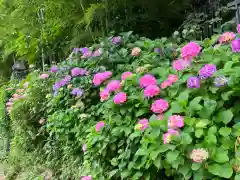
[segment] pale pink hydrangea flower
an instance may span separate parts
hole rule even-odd
[[[136,47],[132,49],[132,54],[131,52],[132,56],[138,56],[140,54],[141,50],[139,47]]]
[[[164,120],[164,115],[163,114],[159,114],[158,116],[157,114],[157,120]]]
[[[122,104],[126,102],[127,100],[127,94],[123,92],[120,92],[114,96],[113,100],[115,104]]]
[[[7,87],[7,91],[15,90],[13,89],[15,88],[10,88],[12,87],[8,88]]]
[[[151,107],[151,110],[155,113],[160,113],[161,114],[168,109],[169,106],[167,101],[163,99],[161,99],[154,101],[154,102]]]
[[[27,88],[29,86],[29,82],[25,82],[23,85],[24,88]]]
[[[183,127],[184,125],[184,117],[183,117],[179,115],[173,115],[169,117],[168,122],[168,126],[170,129],[174,129]]]
[[[168,80],[166,80],[162,82],[160,86],[162,89],[166,89],[168,87],[172,85],[172,82]]]
[[[86,152],[87,148],[87,146],[88,145],[84,144],[82,146],[82,151],[85,152]]]
[[[173,83],[177,82],[178,78],[178,76],[173,74],[171,74],[168,76],[168,80]]]
[[[100,92],[100,101],[102,102],[109,99],[110,95],[109,91],[105,89],[104,90]]]
[[[139,130],[143,131],[145,129],[149,127],[149,124],[148,119],[144,119],[140,120],[137,124],[136,129]]]
[[[121,82],[118,80],[114,80],[110,81],[107,85],[106,88],[109,92],[113,92],[117,91],[121,89]]]
[[[205,160],[208,159],[209,155],[208,151],[202,148],[198,148],[200,149],[193,149],[191,153],[190,157],[194,162],[201,163]]]
[[[40,79],[47,79],[49,76],[49,74],[41,74],[40,77]]]
[[[196,56],[200,53],[201,49],[201,48],[197,43],[193,42],[189,42],[188,44],[184,46],[181,50],[181,57],[185,60],[189,60]]]
[[[173,129],[168,129],[168,132],[163,135],[163,138],[164,144],[167,144],[171,142],[173,136],[178,136],[179,134],[179,132]]]
[[[80,179],[83,180],[92,180],[92,176],[84,176]]]
[[[140,81],[140,87],[143,88],[144,88],[150,85],[157,85],[157,81],[155,77],[149,74],[144,75],[143,77],[141,77],[139,81]]]
[[[233,32],[226,32],[222,34],[219,38],[219,43],[222,43],[220,44],[234,40],[236,36]]]
[[[153,97],[159,94],[160,92],[160,88],[156,85],[151,85],[147,86],[144,90],[144,96],[148,98],[151,97]]]
[[[17,89],[16,91],[17,93],[21,93],[24,92],[24,89]]]
[[[39,121],[39,124],[42,125],[45,123],[45,119],[43,118],[42,117]]]
[[[133,74],[132,72],[124,72],[121,76],[121,78],[124,82],[125,79]]]
[[[104,126],[105,125],[104,121],[101,121],[97,123],[95,128],[96,130],[96,132],[102,131],[101,130]]]
[[[104,81],[108,79],[112,76],[112,72],[108,71],[106,71],[102,73],[98,73],[94,75],[93,79],[93,83],[96,87],[97,86],[101,85]]]
[[[12,97],[14,98],[18,98],[16,99],[20,98],[20,95],[18,94],[13,94]]]
[[[191,65],[191,61],[180,59],[173,61],[172,65],[173,69],[177,70],[175,71],[179,71],[183,70]]]

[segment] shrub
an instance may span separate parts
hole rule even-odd
[[[47,75],[41,75],[36,72],[29,75],[28,80],[30,85],[25,91],[25,98],[14,103],[10,113],[16,138],[17,134],[15,123],[22,127],[21,134],[29,134],[20,137],[26,140],[27,146],[21,149],[27,154],[35,157],[36,166],[44,167],[39,173],[50,170],[55,178],[64,179],[75,179],[86,176],[90,176],[94,179],[155,179],[160,178],[187,179],[238,178],[239,166],[238,154],[239,148],[238,138],[239,134],[238,110],[239,104],[239,67],[238,40],[233,41],[236,37],[225,33],[220,38],[221,43],[215,45],[220,37],[216,35],[201,42],[193,42],[181,44],[174,44],[164,38],[153,40],[145,38],[138,38],[130,33],[124,33],[112,42],[112,37],[103,39],[101,43],[88,48],[75,49],[66,61],[51,68]]]

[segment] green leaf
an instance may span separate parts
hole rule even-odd
[[[177,158],[179,155],[179,151],[175,151],[177,150],[173,151],[169,151],[166,155],[166,158],[169,163],[173,163]]]
[[[203,169],[199,169],[199,170],[193,173],[194,179],[195,180],[203,180],[204,179],[203,176]]]
[[[191,136],[187,133],[182,133],[181,135],[182,139],[181,143],[185,145],[191,144],[192,140]]]
[[[198,129],[195,131],[195,135],[198,139],[199,138],[203,135],[203,129]]]
[[[213,164],[208,166],[208,171],[214,175],[225,178],[229,179],[232,175],[233,173],[232,166],[229,164],[227,163],[223,165],[215,164]]]
[[[149,154],[149,152],[145,149],[138,149],[138,150],[135,155],[138,156],[144,156]]]
[[[202,108],[203,107],[199,104],[202,98],[201,96],[194,98],[191,102],[190,100],[189,107],[193,110],[201,110]]]
[[[224,124],[228,124],[232,119],[233,118],[233,114],[231,110],[224,110],[226,111],[221,111],[218,113],[216,121],[219,122],[223,122]]]
[[[237,174],[234,179],[235,180],[240,180],[240,175],[238,174]]]
[[[196,128],[204,128],[211,122],[207,119],[200,119],[196,124]]]
[[[159,169],[160,169],[162,165],[162,161],[161,156],[159,156],[153,161],[155,162],[153,162],[155,166]]]
[[[231,128],[226,127],[222,127],[221,129],[220,127],[219,134],[223,136],[225,137],[230,135],[229,134],[231,133]]]
[[[186,105],[188,101],[189,95],[188,91],[183,91],[185,92],[181,92],[177,99],[179,103],[185,106],[186,106]]]
[[[171,105],[171,109],[172,113],[179,113],[184,112],[184,110],[181,105],[177,102],[172,102]]]
[[[189,163],[185,163],[182,167],[181,165],[178,171],[182,174],[183,174],[184,177],[187,175],[190,170],[190,166]]]
[[[149,110],[146,108],[141,108],[143,109],[138,110],[136,114],[136,117],[139,117],[145,114],[146,112],[147,114]]]
[[[192,170],[195,171],[201,168],[202,164],[200,163],[193,163],[191,167]]]
[[[112,170],[112,171],[108,173],[109,178],[112,178],[118,171],[118,169],[114,169],[116,170]]]
[[[216,152],[214,158],[213,156],[213,160],[219,163],[224,163],[229,161],[228,152],[223,150],[224,149],[218,148]]]

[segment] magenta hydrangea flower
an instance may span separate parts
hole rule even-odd
[[[82,180],[92,180],[92,176],[85,176],[80,179]]]
[[[207,78],[212,76],[214,73],[215,72],[217,71],[216,66],[212,64],[206,64],[205,66],[200,69],[199,74],[201,79],[207,79]]]
[[[121,42],[121,37],[119,36],[114,37],[112,39],[112,43],[115,44],[120,44]]]
[[[102,131],[101,130],[104,126],[105,125],[104,121],[101,121],[97,123],[95,128],[96,130],[96,132]]]
[[[118,80],[114,80],[110,81],[107,85],[106,88],[109,92],[113,92],[117,91],[121,89],[121,82]]]
[[[188,88],[200,88],[200,79],[197,77],[189,77],[187,81],[187,84]]]
[[[166,80],[162,82],[160,86],[162,89],[165,89],[173,84],[172,83],[170,80]]]
[[[41,74],[40,77],[40,79],[47,79],[49,76],[49,74]]]
[[[240,33],[240,24],[238,24],[237,27],[237,32]]]
[[[234,40],[236,36],[233,32],[227,32],[223,33],[219,38],[219,41],[221,44],[227,42]]]
[[[100,101],[102,102],[109,99],[110,95],[110,92],[108,90],[104,89],[104,90],[100,92]]]
[[[127,94],[123,92],[120,92],[114,96],[113,100],[115,104],[122,104],[126,102],[127,100]]]
[[[173,83],[177,82],[178,80],[178,76],[173,74],[169,74],[171,75],[168,75],[168,80]]]
[[[169,106],[167,101],[163,99],[161,99],[154,101],[154,102],[151,107],[151,110],[155,113],[160,113],[161,114],[168,109]]]
[[[124,72],[121,76],[121,78],[124,82],[125,79],[133,74],[132,72]]]
[[[144,76],[140,78],[140,87],[143,88],[144,88],[150,85],[157,85],[157,81],[155,77],[149,74],[148,74],[144,75]]]
[[[71,73],[73,77],[80,76],[88,75],[88,71],[85,69],[77,67],[76,67],[72,69],[71,72]]]
[[[169,117],[168,122],[168,127],[171,129],[175,129],[180,128],[184,126],[184,117],[179,115],[173,115]]]
[[[240,52],[240,39],[235,39],[237,40],[233,40],[232,43],[232,52]]]
[[[168,129],[168,132],[163,135],[163,138],[164,144],[167,144],[171,142],[173,136],[178,136],[179,134],[179,132],[173,129]]]
[[[54,72],[53,73],[57,72],[57,66],[55,65],[53,65],[50,70],[50,72]]]
[[[108,79],[112,76],[112,72],[108,71],[106,71],[102,73],[98,73],[94,75],[93,82],[94,85],[97,86],[101,85],[104,81]]]
[[[147,86],[144,90],[144,96],[148,98],[151,97],[153,97],[159,94],[160,92],[160,88],[156,85],[151,85]]]
[[[136,129],[143,131],[144,130],[149,127],[149,124],[148,119],[143,119],[139,121],[136,127]]]
[[[183,70],[191,65],[191,61],[180,59],[173,61],[172,65],[173,69],[177,70],[175,71],[179,71]]]
[[[184,46],[181,50],[181,57],[185,60],[189,60],[196,56],[200,53],[201,49],[201,48],[197,43],[193,42],[189,42],[188,44]]]

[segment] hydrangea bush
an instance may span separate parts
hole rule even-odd
[[[18,90],[18,95],[15,95],[16,102],[9,101],[7,107],[13,121],[27,121],[26,116],[13,116],[20,106],[25,106],[25,102],[29,99],[34,99],[34,94],[30,93],[35,86],[44,88],[46,93],[41,97],[46,99],[40,105],[45,110],[39,111],[39,105],[27,106],[32,115],[36,115],[34,122],[39,122],[34,127],[44,135],[44,140],[38,143],[38,149],[34,151],[39,155],[39,163],[52,171],[55,176],[61,179],[75,178],[84,180],[95,179],[137,179],[201,179],[238,179],[240,170],[239,152],[240,118],[239,107],[240,59],[238,38],[239,34],[228,32],[221,35],[216,35],[201,42],[187,42],[183,44],[174,44],[164,38],[153,40],[145,38],[138,38],[130,33],[124,33],[119,36],[105,38],[100,43],[87,48],[75,48],[67,60],[60,64],[50,67],[48,72],[40,74],[26,86],[26,81],[21,82],[26,88],[26,92],[22,98],[22,90]]]

